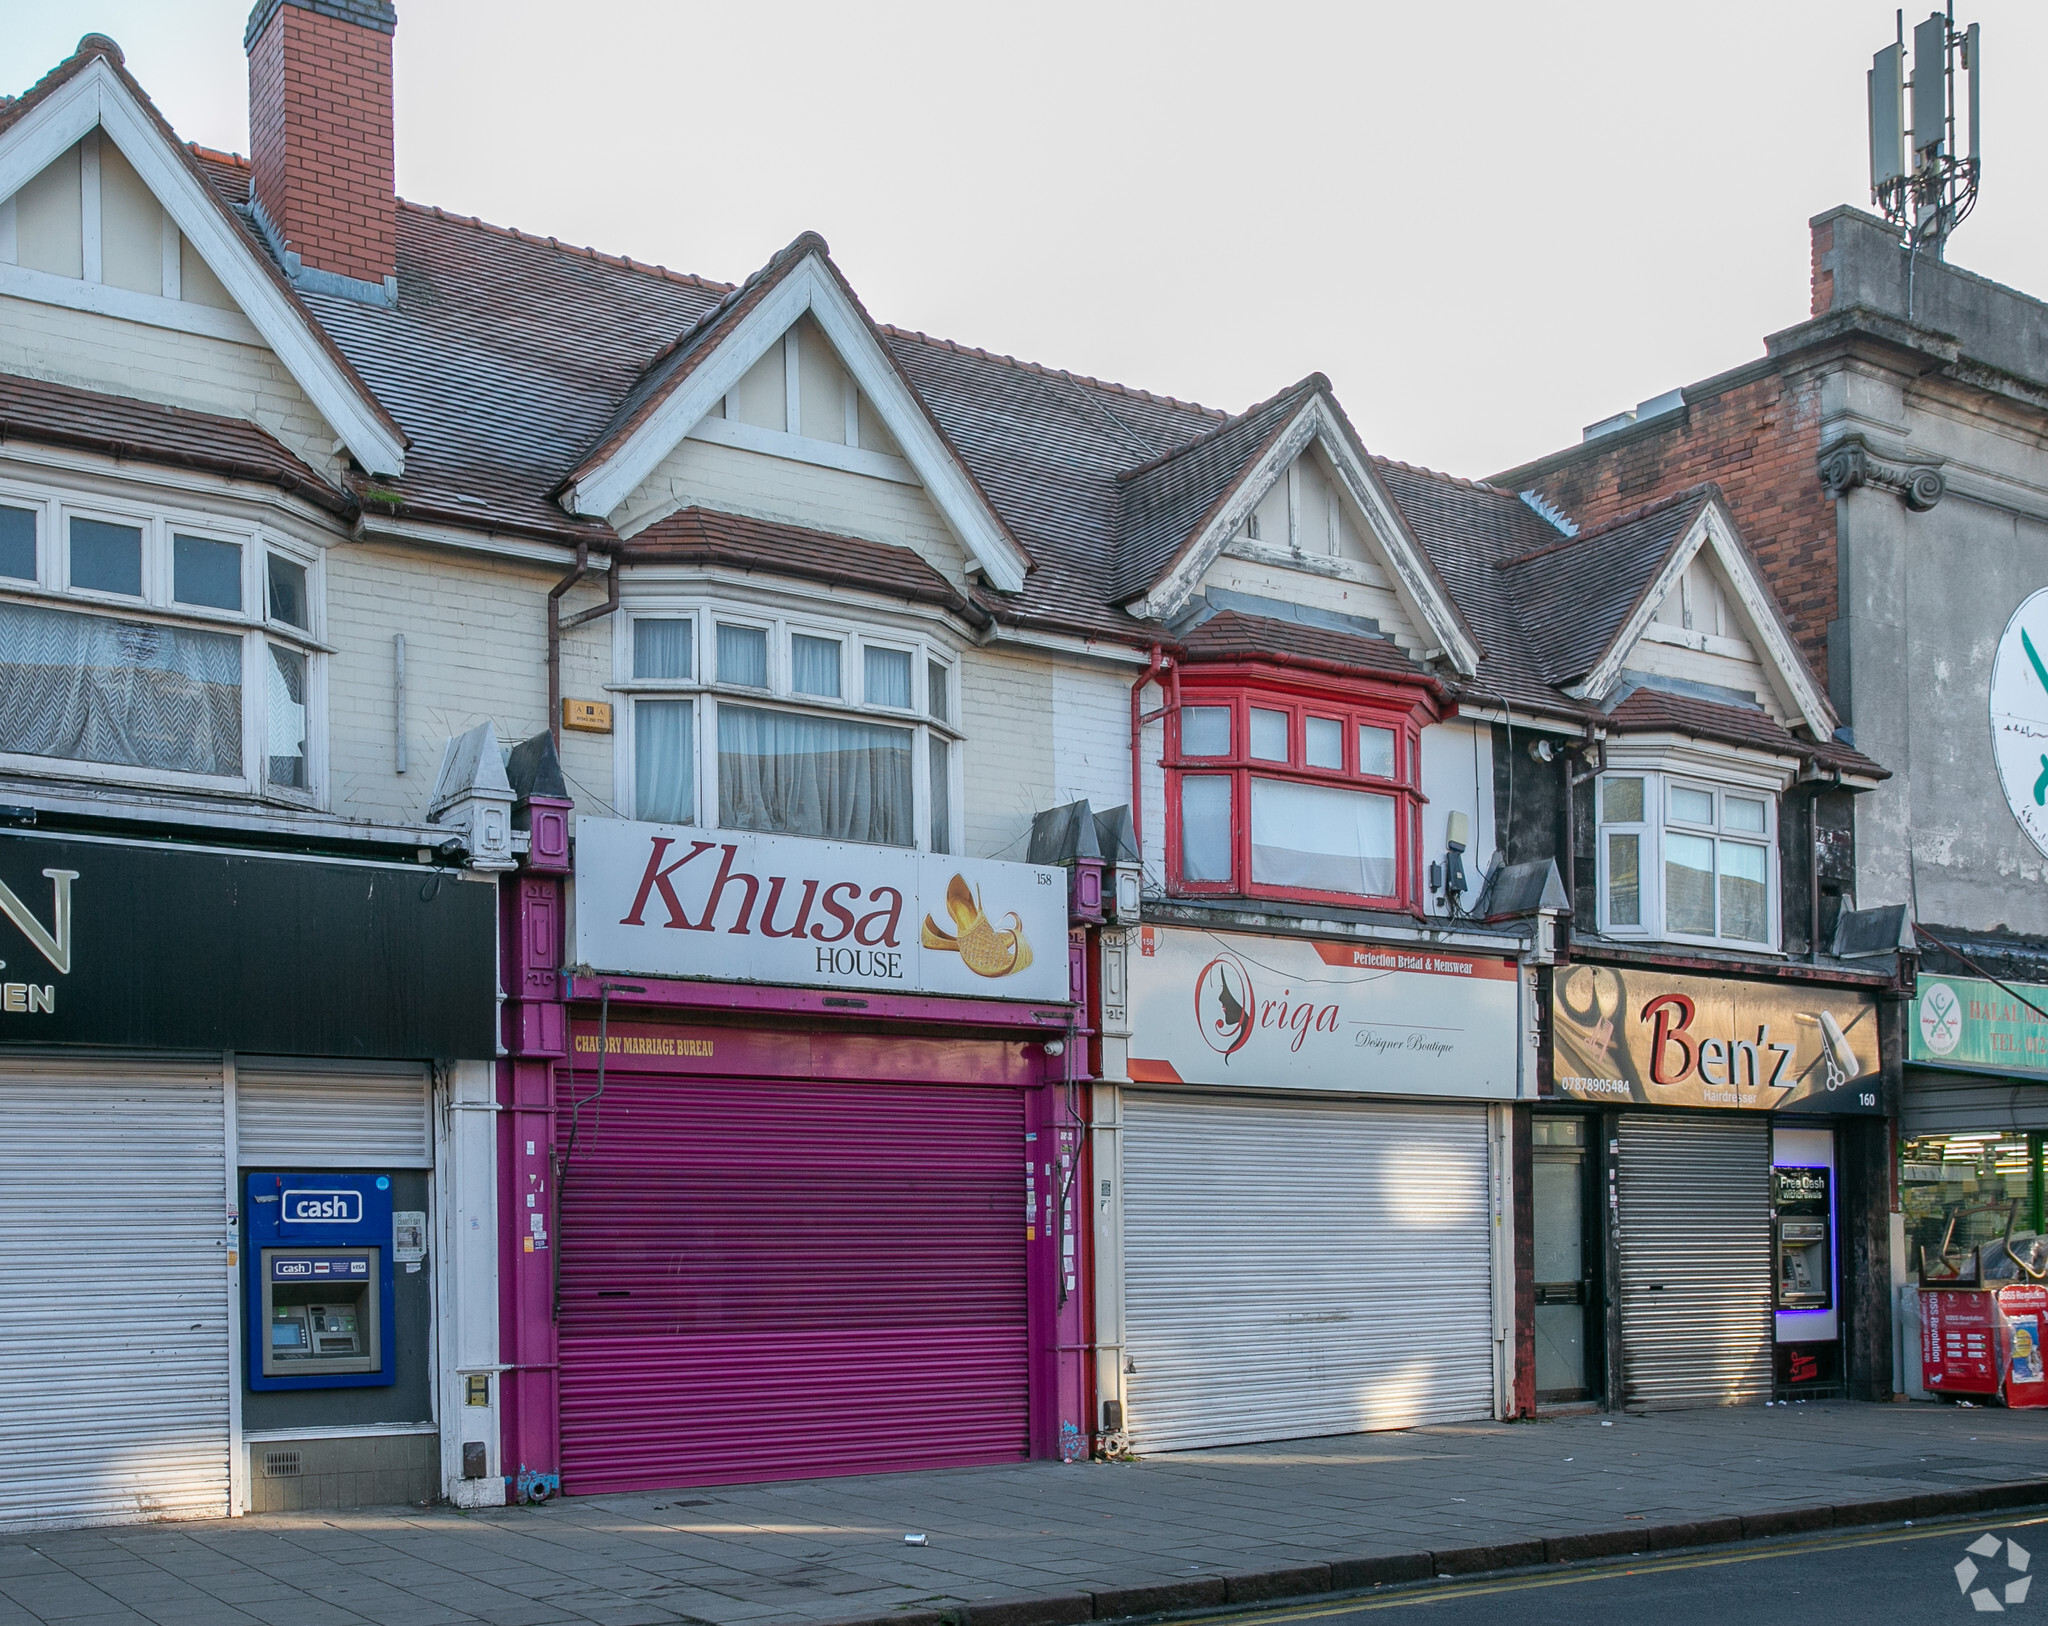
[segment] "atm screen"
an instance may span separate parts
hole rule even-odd
[[[304,1328],[296,1322],[281,1322],[272,1327],[272,1346],[281,1349],[296,1349],[302,1347],[305,1341]]]

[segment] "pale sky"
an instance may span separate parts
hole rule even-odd
[[[1235,411],[1318,369],[1328,374],[1372,451],[1475,477],[1578,440],[1583,424],[1761,354],[1762,337],[1807,315],[1809,216],[1842,202],[1868,207],[1864,93],[1870,54],[1893,37],[1893,7],[1860,0],[1595,0],[1453,4],[933,3],[714,5],[647,0],[397,0],[397,176],[406,198],[721,279],[740,279],[801,230],[817,229],[877,319]],[[246,152],[245,0],[0,0],[0,88],[18,94],[92,31],[107,33],[183,138]],[[1958,12],[1984,28],[1986,175],[1982,203],[1953,241],[1954,263],[2047,297],[2048,9],[2037,0],[1978,0]]]

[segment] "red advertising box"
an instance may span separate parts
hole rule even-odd
[[[1982,1290],[1921,1288],[1923,1385],[1931,1392],[1995,1396],[2001,1383],[1997,1304],[1993,1292]]]
[[[2048,1286],[2023,1283],[2000,1287],[1995,1294],[2001,1321],[2001,1353],[2005,1367],[2005,1389],[2007,1404],[2014,1407],[2048,1407],[2048,1370],[2044,1370],[2044,1340],[2048,1340]]]

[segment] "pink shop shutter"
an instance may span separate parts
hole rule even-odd
[[[560,1357],[562,1484],[570,1494],[986,1463],[1028,1454],[1024,1103],[1016,1090],[954,1086],[612,1077],[597,1108],[583,1106],[575,1154],[562,1187]],[[567,1144],[569,1100],[594,1088],[587,1074],[562,1087],[558,1144]]]

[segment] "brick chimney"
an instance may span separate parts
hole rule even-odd
[[[385,305],[396,301],[392,43],[397,20],[391,0],[257,0],[244,33],[249,63],[253,199],[260,222],[296,285]]]

